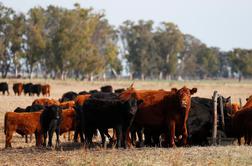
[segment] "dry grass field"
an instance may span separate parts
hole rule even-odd
[[[89,150],[86,150],[78,144],[70,143],[61,136],[62,148],[59,150],[51,149],[35,148],[34,140],[30,143],[26,144],[24,139],[19,135],[15,134],[12,140],[13,149],[4,149],[5,143],[5,136],[3,132],[3,121],[5,112],[12,111],[17,107],[25,107],[31,104],[31,102],[38,97],[20,96],[21,97],[15,96],[12,90],[12,84],[16,82],[30,82],[30,80],[0,80],[0,82],[7,81],[9,85],[10,92],[10,96],[2,96],[0,93],[0,165],[74,165],[157,165],[240,165],[252,165],[252,147],[248,146],[237,146],[199,147],[175,148],[141,148],[143,149],[132,148],[127,150],[121,149],[103,149],[97,148]],[[190,81],[186,82],[152,81],[135,81],[135,89],[165,89],[167,90],[173,87],[179,88],[185,85],[190,88],[197,87],[198,91],[195,96],[208,97],[209,99],[212,95],[214,90],[216,90],[225,97],[232,96],[233,102],[237,102],[240,97],[245,104],[245,98],[252,94],[252,81],[244,81],[240,83],[233,80],[218,80],[216,81]],[[74,81],[72,80],[64,81],[42,80],[32,80],[33,83],[49,83],[51,86],[51,98],[59,99],[64,92],[72,90],[75,91],[97,89],[101,86],[110,84],[115,88],[126,88],[133,82],[129,81],[87,82]]]

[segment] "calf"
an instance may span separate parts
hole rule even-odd
[[[92,143],[92,139],[94,131],[98,128],[100,132],[102,137],[102,142],[104,145],[105,141],[104,132],[106,132],[108,128],[114,128],[116,129],[117,139],[117,147],[121,147],[121,137],[122,139],[122,144],[126,149],[126,145],[125,141],[127,129],[129,128],[132,122],[138,106],[141,102],[136,100],[136,96],[132,95],[129,99],[124,101],[119,99],[105,99],[89,98],[83,105],[82,115],[83,119],[83,126],[82,126],[84,130],[85,136],[89,145]]]
[[[14,132],[17,132],[18,134],[25,135],[31,134],[35,133],[36,139],[36,146],[42,145],[41,144],[41,131],[40,122],[39,124],[41,112],[27,113],[20,113],[12,112],[8,112],[5,114],[4,123],[4,132],[6,136],[6,140],[5,145],[6,148],[11,147],[11,140]]]
[[[0,93],[1,91],[4,96],[5,94],[6,91],[9,96],[9,91],[7,82],[1,82],[0,85]]]
[[[56,105],[52,105],[50,106],[45,106],[45,108],[43,112],[41,113],[40,122],[44,139],[43,145],[46,146],[47,132],[49,135],[48,146],[51,147],[52,145],[52,140],[53,132],[56,132],[57,139],[56,142],[56,147],[60,146],[59,145],[60,126],[60,125],[62,118],[62,111],[60,107]]]
[[[17,93],[19,97],[20,96],[23,90],[23,84],[21,83],[17,83],[13,84],[13,89],[15,96]]]

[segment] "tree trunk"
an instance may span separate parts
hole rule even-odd
[[[159,80],[163,80],[163,73],[162,70],[159,74]]]
[[[140,79],[145,80],[145,76],[142,72],[141,77],[142,78]]]

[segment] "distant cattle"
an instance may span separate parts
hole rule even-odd
[[[13,84],[13,90],[15,95],[18,94],[16,95],[20,96],[23,90],[23,84],[21,83],[17,83]]]
[[[37,104],[46,106],[51,105],[60,105],[60,102],[56,100],[52,99],[44,98],[38,98],[40,99],[35,99],[32,103],[32,105]]]
[[[111,85],[105,85],[107,86],[103,86],[100,88],[101,92],[108,92],[112,93],[113,91],[113,89]]]
[[[191,103],[191,95],[197,92],[197,88],[189,89],[185,87],[178,90],[174,90],[170,92],[161,90],[153,91],[155,90],[136,90],[132,87],[120,94],[120,98],[127,98],[130,94],[135,93],[138,99],[142,99],[144,101],[142,105],[140,105],[139,110],[136,114],[134,122],[135,126],[148,127],[152,126],[161,129],[167,129],[166,133],[168,133],[168,128],[170,133],[166,135],[167,138],[169,134],[169,136],[169,146],[175,146],[175,130],[180,135],[182,135],[182,143],[187,145],[187,138],[188,136],[186,124],[188,117],[189,112]]]
[[[57,136],[56,143],[56,147],[60,146],[59,145],[60,126],[60,124],[62,120],[62,110],[59,106],[55,105],[50,105],[52,106],[46,106],[44,110],[41,114],[40,120],[41,128],[43,135],[44,140],[43,145],[46,146],[47,133],[49,137],[48,142],[48,146],[52,147],[52,137],[54,132],[56,132],[56,138]]]
[[[32,94],[33,95],[37,94],[35,95],[40,96],[41,91],[42,93],[42,88],[41,84],[34,84],[34,86],[33,84],[31,88]]]
[[[70,91],[68,92],[67,92],[63,94],[61,99],[58,101],[62,102],[75,100],[75,99],[78,95],[76,92]]]
[[[50,96],[50,85],[48,84],[44,85],[41,86],[42,94],[44,96]]]
[[[0,93],[1,91],[4,96],[5,94],[6,91],[9,96],[9,91],[7,82],[1,82],[0,85]]]
[[[6,148],[11,147],[11,140],[14,133],[15,132],[16,132],[21,135],[26,135],[35,133],[36,139],[36,144],[37,146],[41,145],[41,135],[40,118],[41,112],[25,113],[8,112],[5,114],[4,123],[4,132],[6,136],[6,140],[5,145]]]
[[[92,137],[95,130],[99,128],[102,138],[102,142],[104,145],[105,139],[104,135],[108,128],[115,128],[117,136],[117,148],[122,146],[126,147],[125,139],[126,141],[126,132],[132,121],[136,112],[137,112],[138,104],[140,104],[140,101],[138,102],[135,95],[131,95],[128,99],[124,100],[120,100],[119,98],[115,99],[113,95],[107,99],[106,98],[100,99],[92,96],[84,102],[82,109],[83,125],[84,133],[88,143],[91,144],[92,142]]]
[[[31,96],[32,96],[32,88],[33,84],[31,83],[27,83],[23,85],[24,96],[25,94],[25,97],[27,93],[28,95]]]

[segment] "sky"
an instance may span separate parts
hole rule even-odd
[[[123,21],[128,20],[137,21],[141,19],[146,20],[152,19],[157,25],[163,21],[175,23],[183,33],[192,35],[199,39],[210,47],[218,47],[223,51],[231,50],[234,48],[238,48],[252,49],[252,0],[74,0],[0,0],[4,5],[12,8],[19,12],[27,12],[31,7],[38,6],[46,7],[51,4],[67,8],[73,8],[73,4],[77,2],[83,7],[87,8],[91,7],[96,11],[105,11],[106,17],[112,25],[119,26]]]

